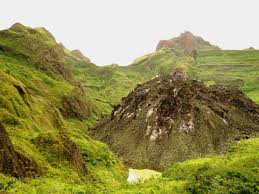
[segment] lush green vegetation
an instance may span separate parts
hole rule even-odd
[[[210,84],[218,84],[222,85],[228,84],[237,86],[241,88],[245,94],[258,103],[259,101],[259,54],[259,50],[218,50],[214,51],[203,51],[199,52],[197,59],[197,64],[193,65],[191,69],[191,72],[194,77],[204,81],[205,83]]]
[[[258,192],[258,159],[259,139],[245,141],[233,147],[226,156],[218,156],[188,161],[177,164],[163,174],[162,178],[153,179],[142,184],[130,185],[126,184],[127,170],[114,154],[103,143],[94,140],[87,134],[88,128],[92,126],[96,120],[110,113],[113,105],[119,103],[121,98],[126,95],[139,83],[149,80],[158,74],[167,73],[178,67],[185,69],[191,76],[203,80],[208,84],[221,83],[233,83],[239,85],[250,98],[259,103],[259,65],[259,51],[250,50],[238,51],[203,51],[198,54],[197,63],[191,57],[180,55],[171,50],[163,49],[137,59],[130,66],[124,67],[114,65],[99,67],[77,58],[70,52],[57,43],[52,35],[43,28],[33,29],[17,24],[10,30],[2,31],[0,37],[0,121],[5,127],[16,150],[37,163],[43,172],[42,176],[34,178],[16,178],[0,173],[0,192],[32,193],[148,193],[159,193],[207,192],[216,193],[224,192],[241,193]],[[80,96],[89,108],[86,119],[82,118],[64,118],[61,112],[64,97],[69,96],[76,98],[74,91],[81,89],[82,83],[85,93],[81,91]],[[62,137],[61,130],[75,143],[83,159],[87,173],[83,173],[73,166],[68,157]]]
[[[16,150],[22,153],[31,159],[35,160],[43,172],[43,176],[39,178],[31,179],[30,178],[18,179],[5,175],[1,174],[0,179],[0,190],[6,192],[31,193],[59,193],[63,192],[88,193],[92,193],[104,189],[108,187],[117,185],[126,180],[127,172],[121,163],[108,149],[106,145],[90,138],[87,134],[87,130],[95,121],[98,117],[93,114],[86,120],[82,121],[76,119],[70,120],[63,119],[59,111],[62,97],[70,93],[74,86],[68,82],[55,80],[41,72],[36,70],[34,66],[30,61],[16,58],[0,53],[0,122],[4,124]],[[60,133],[60,128],[63,128],[65,132],[73,142],[75,142],[83,158],[87,170],[87,174],[83,174],[74,167],[68,159]]]
[[[257,137],[256,139],[244,140],[232,146],[227,154],[222,156],[214,156],[186,161],[181,163],[177,163],[163,173],[162,177],[146,181],[146,182],[133,185],[124,185],[118,190],[112,191],[115,193],[139,193],[137,194],[146,193],[259,193],[259,140]]]

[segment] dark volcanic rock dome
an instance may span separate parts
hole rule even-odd
[[[171,165],[176,162],[211,154],[222,153],[230,142],[257,135],[259,131],[259,106],[247,97],[237,88],[229,88],[221,86],[212,86],[208,87],[198,81],[188,79],[185,73],[177,70],[173,75],[159,76],[146,83],[139,85],[125,98],[123,98],[121,104],[115,107],[111,116],[100,121],[91,131],[92,135],[108,144],[111,149],[129,166],[137,168],[145,168],[162,169]]]

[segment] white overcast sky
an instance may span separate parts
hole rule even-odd
[[[55,36],[58,41],[63,43],[69,49],[79,49],[95,63],[99,65],[104,65],[115,63],[126,65],[130,63],[136,58],[145,54],[152,52],[160,39],[168,39],[178,35],[182,32],[188,30],[197,35],[201,36],[205,39],[225,49],[240,49],[252,46],[259,49],[259,0],[149,0],[3,0],[0,4],[0,29],[4,29],[9,27],[16,22],[20,22],[26,25],[34,27],[42,26],[46,28]]]

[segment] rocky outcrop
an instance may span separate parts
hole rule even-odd
[[[95,125],[91,132],[94,137],[107,143],[114,152],[128,165],[135,168],[143,168],[162,169],[171,165],[176,162],[207,155],[208,154],[222,153],[230,142],[257,135],[259,131],[259,106],[247,97],[238,89],[234,88],[219,86],[212,86],[208,87],[198,81],[189,79],[185,73],[178,69],[171,75],[159,76],[146,83],[139,85],[117,106],[115,106],[111,116],[106,118]]]
[[[63,97],[62,99],[62,103],[61,112],[64,118],[69,119],[69,118],[83,120],[87,118],[90,114],[92,105],[87,98],[83,87],[79,84],[79,85],[74,87],[74,88],[70,94]]]
[[[71,51],[72,55],[79,59],[88,63],[92,62],[90,60],[90,59],[85,56],[80,50],[76,49],[77,50],[73,50]]]
[[[55,78],[61,77],[68,80],[72,77],[71,72],[69,67],[65,60],[64,51],[61,45],[57,43],[54,37],[44,28],[38,28],[32,29],[34,28],[27,27],[19,23],[16,23],[10,28],[6,30],[0,31],[0,50],[5,52],[9,52],[16,56],[25,58],[31,60],[34,65],[40,70]]]
[[[11,141],[3,125],[0,122],[0,172],[9,175],[16,177],[33,177],[41,175],[42,173],[36,162],[26,157],[21,153],[16,151],[15,150]]]
[[[178,37],[168,40],[161,40],[157,46],[156,50],[158,50],[162,48],[167,48],[182,52],[182,53],[190,56],[194,56],[196,51],[201,50],[209,50],[220,49],[216,46],[212,45],[207,41],[206,41],[200,37],[196,36],[194,36],[191,32],[187,31],[183,33]]]
[[[67,158],[74,167],[79,170],[83,173],[87,173],[87,168],[86,170],[85,164],[83,160],[82,156],[79,151],[76,145],[65,133],[63,129],[60,130],[60,134],[64,147],[64,148]]]

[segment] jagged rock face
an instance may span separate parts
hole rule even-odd
[[[97,123],[91,132],[94,137],[107,143],[114,152],[128,165],[135,168],[145,168],[162,169],[171,165],[176,162],[211,154],[223,152],[226,147],[231,141],[256,135],[259,131],[259,106],[245,96],[242,92],[235,88],[226,88],[222,86],[215,86],[207,87],[201,83],[195,80],[191,80],[182,72],[178,70],[171,75],[157,77],[146,83],[138,86],[125,98],[122,100],[121,104],[115,107],[111,116]]]
[[[80,50],[76,49],[77,50],[73,50],[72,53],[73,55],[79,59],[84,61],[88,63],[91,62],[90,59],[85,56]]]
[[[6,30],[0,31],[0,50],[5,52],[9,52],[13,55],[17,55],[19,57],[23,57],[31,60],[36,67],[40,70],[47,73],[53,77],[56,78],[60,76],[67,80],[71,78],[72,75],[68,65],[65,60],[64,51],[62,45],[58,44],[53,36],[44,28],[37,28],[33,29],[29,27],[24,26],[20,23],[16,23],[10,28]]]
[[[33,177],[41,175],[42,173],[39,168],[36,162],[30,159],[29,159],[22,154],[18,152],[15,151],[12,143],[3,125],[0,122],[0,172],[9,175],[16,177]]]
[[[180,36],[169,40],[161,40],[157,46],[157,50],[161,48],[165,48],[174,49],[178,51],[180,51],[187,55],[191,55],[192,56],[196,50],[203,50],[220,49],[217,47],[212,45],[207,41],[206,41],[200,37],[196,36],[195,36],[190,32],[187,31],[187,32],[182,33]]]

